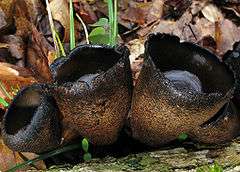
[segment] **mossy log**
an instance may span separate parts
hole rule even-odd
[[[174,148],[168,149],[164,149],[141,153],[128,155],[128,156],[120,158],[106,157],[103,159],[94,159],[89,162],[79,164],[73,167],[69,166],[62,167],[56,166],[52,167],[47,171],[52,172],[58,171],[65,172],[79,172],[77,171],[86,172],[111,172],[134,171],[142,171],[147,172],[151,171],[162,172],[189,172],[187,171],[195,172],[198,168],[206,166],[210,166],[216,163],[223,168],[224,172],[240,172],[240,143],[236,142],[232,143],[227,145],[215,147],[200,147],[194,150],[187,149],[183,147]]]

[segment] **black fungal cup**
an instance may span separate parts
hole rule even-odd
[[[159,34],[151,34],[145,44],[145,57],[143,66],[133,93],[132,104],[128,119],[131,136],[136,139],[150,146],[158,146],[169,142],[175,139],[182,133],[187,133],[191,138],[201,142],[210,143],[221,143],[230,140],[239,134],[239,111],[231,101],[234,95],[236,80],[232,71],[213,54],[207,50],[189,42],[180,42],[178,37],[170,35],[157,33]]]
[[[2,134],[5,144],[15,151],[28,152],[41,152],[49,150],[54,148],[60,144],[61,138],[61,130],[60,121],[59,117],[60,113],[54,99],[49,92],[48,86],[45,84],[34,84],[19,91],[19,92],[12,102],[4,116],[2,130]]]
[[[69,142],[74,139],[80,136],[88,138],[91,143],[98,145],[103,145],[112,144],[117,138],[119,133],[122,128],[131,104],[132,89],[132,78],[129,59],[129,51],[126,47],[120,46],[113,47],[98,45],[80,45],[70,52],[68,56],[57,59],[51,66],[54,83],[41,85],[39,84],[33,85],[21,90],[13,101],[4,117],[3,128],[3,138],[5,142],[11,149],[19,151],[38,152],[43,152]]]

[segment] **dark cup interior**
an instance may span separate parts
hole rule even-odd
[[[57,106],[54,99],[51,95],[47,93],[45,85],[38,84],[34,84],[23,89],[19,91],[19,92],[12,102],[4,116],[3,123],[3,138],[5,142],[8,146],[14,150],[18,151],[35,152],[42,152],[53,148],[57,146],[60,142],[61,132],[60,123],[60,114]]]
[[[228,69],[226,65],[219,60],[218,57],[209,51],[198,46],[192,43],[185,42],[181,43],[177,37],[163,34],[157,34],[155,35],[151,35],[146,45],[148,55],[150,56],[156,67],[158,69],[163,72],[174,70],[181,70],[190,72],[196,75],[200,79],[203,88],[203,92],[208,93],[214,93],[218,92],[224,94],[229,91],[229,89],[233,87],[234,81],[234,77],[232,72]]]
[[[58,83],[70,82],[74,82],[82,76],[86,74],[94,74],[98,73],[105,72],[116,64],[120,59],[123,55],[122,52],[116,51],[116,49],[108,46],[94,45],[82,45],[77,47],[68,55],[69,59],[67,60],[57,69],[56,74],[56,78],[55,78]]]

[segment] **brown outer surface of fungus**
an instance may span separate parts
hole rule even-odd
[[[6,144],[12,149],[18,151],[27,151],[39,153],[58,147],[61,143],[65,144],[80,136],[87,137],[91,143],[100,145],[113,143],[117,138],[119,133],[123,126],[126,117],[130,107],[132,92],[132,82],[129,58],[129,50],[125,47],[117,46],[113,48],[108,46],[92,45],[83,45],[75,48],[67,58],[57,59],[51,70],[55,81],[49,84],[37,84],[30,86],[25,89],[21,90],[13,101],[8,111],[4,116],[3,129],[3,138]],[[19,119],[24,114],[20,111],[29,107],[33,107],[33,111],[29,112],[27,123],[22,120],[19,121],[19,127],[14,130],[14,132],[9,132],[17,122],[15,119]],[[78,79],[87,74],[93,74],[98,73],[100,74],[91,80],[91,86]],[[31,105],[32,99],[38,103],[35,106]],[[67,132],[72,132],[70,137],[64,137]],[[28,95],[25,90],[31,90],[35,90]],[[59,119],[51,121],[51,115]],[[30,103],[21,104],[25,100]],[[19,102],[17,105],[13,102]],[[40,121],[35,119],[42,119]],[[62,136],[64,139],[62,143]]]
[[[119,46],[115,47],[92,45],[81,45],[74,49],[67,58],[64,57],[56,60],[50,68],[55,82],[46,84],[35,84],[20,91],[4,116],[3,125],[3,139],[10,148],[17,151],[43,152],[70,142],[80,136],[87,137],[92,144],[99,145],[106,145],[115,143],[124,124],[129,124],[130,136],[149,146],[160,146],[174,140],[182,133],[187,133],[191,138],[200,142],[211,143],[221,143],[232,139],[240,133],[240,117],[239,110],[231,99],[236,96],[239,80],[239,73],[236,66],[227,68],[224,63],[220,62],[216,56],[208,51],[194,44],[185,42],[181,43],[178,37],[165,34],[150,35],[145,45],[145,55],[144,64],[134,90],[133,89],[128,48]],[[177,88],[163,73],[170,70],[188,70],[198,77],[203,85],[203,92],[184,91]],[[18,120],[23,115],[21,111],[31,106],[33,110],[26,121]],[[80,79],[87,74],[94,74],[90,84]],[[31,100],[36,100],[36,105],[31,104]],[[233,65],[230,60],[227,64]],[[18,122],[20,127],[15,127]],[[21,103],[27,100],[25,104]]]
[[[3,139],[6,145],[10,147],[12,150],[24,152],[34,152],[38,153],[53,149],[59,145],[61,140],[61,129],[59,115],[59,111],[55,104],[55,100],[51,97],[45,84],[33,84],[33,85],[23,88],[16,96],[5,114],[3,119],[2,132]]]
[[[156,41],[156,44],[161,44],[157,41],[161,41],[165,44],[169,43],[176,48],[169,52],[164,52],[167,53],[177,53],[173,58],[180,58],[177,48],[180,47],[182,51],[187,50],[192,48],[195,51],[191,51],[194,55],[199,53],[202,56],[210,54],[210,58],[214,58],[214,55],[207,51],[191,43],[180,43],[180,41],[177,37],[165,34],[151,34],[149,37],[145,45],[145,55],[144,64],[138,79],[138,81],[134,89],[131,109],[128,118],[132,136],[136,139],[150,146],[159,146],[175,139],[182,133],[186,133],[190,132],[196,128],[195,132],[197,133],[200,125],[207,121],[211,118],[215,116],[222,107],[232,99],[235,87],[233,83],[224,90],[224,88],[220,88],[215,92],[210,91],[209,93],[200,93],[184,92],[175,88],[173,84],[165,77],[161,68],[158,68],[157,64],[153,61],[149,47],[152,46],[151,41]],[[232,126],[230,125],[239,121],[239,112],[236,119],[235,117],[233,122],[229,122],[226,124],[216,128],[207,130],[200,130],[203,132],[208,131],[209,133],[205,139],[210,139],[205,142],[212,142],[212,138],[218,142],[217,138],[220,134],[216,132],[222,127],[227,127],[227,131],[219,133],[225,134],[220,141],[225,141],[235,136],[238,131],[230,132],[232,128],[236,129],[240,128],[236,125]],[[154,58],[160,59],[157,63],[162,63],[161,57],[165,59],[163,51],[169,51],[166,44],[165,50],[163,47],[155,47],[159,52],[157,57]],[[184,63],[183,59],[176,59],[181,62]],[[168,64],[173,59],[167,59]],[[225,66],[219,60],[219,65]],[[171,70],[175,70],[177,68],[171,68]],[[217,58],[216,56],[214,60],[216,62]],[[197,135],[201,138],[204,136]],[[231,74],[229,79],[231,82]],[[219,91],[223,89],[223,93]],[[179,69],[184,70],[184,67]],[[193,72],[195,70],[193,66]],[[198,75],[197,71],[195,74]]]
[[[121,57],[116,64],[106,71],[95,78],[92,82],[93,87],[89,89],[89,87],[84,83],[75,81],[70,87],[63,84],[53,88],[53,93],[63,117],[62,118],[62,124],[68,128],[74,129],[77,133],[76,137],[80,135],[89,139],[92,144],[105,145],[112,144],[117,138],[119,133],[122,128],[131,104],[132,84],[129,57],[128,59],[129,53],[126,49],[121,49]],[[70,58],[74,58],[77,50],[76,48],[70,56]],[[97,58],[102,58],[100,54],[96,53]],[[81,64],[81,55],[79,58]],[[99,46],[94,48],[99,49]],[[107,47],[110,51],[111,48]],[[83,57],[91,59],[89,57]],[[113,55],[112,53],[109,58]]]

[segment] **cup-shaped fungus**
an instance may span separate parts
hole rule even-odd
[[[75,48],[66,58],[64,57],[57,60],[52,64],[51,69],[55,83],[47,84],[48,89],[40,90],[33,88],[37,92],[39,91],[54,98],[55,103],[53,109],[59,111],[58,116],[61,130],[60,137],[63,144],[68,142],[80,136],[88,138],[91,143],[99,145],[105,145],[113,143],[117,138],[119,133],[122,128],[131,104],[132,88],[132,78],[129,59],[129,52],[126,47],[118,46],[114,47],[95,45],[82,45]],[[45,112],[43,106],[46,100],[36,97],[40,100],[35,103],[31,97],[25,95],[29,92],[23,91],[19,92],[17,96],[14,100],[5,116],[4,127],[2,128],[6,131],[5,138],[5,143],[12,148],[19,151],[41,152],[48,149],[46,141],[50,138],[40,132],[36,132],[35,128],[41,127],[41,129],[52,132],[51,126],[46,125],[47,120],[52,115]],[[28,132],[35,134],[34,138],[39,136],[41,139],[32,140],[32,144],[36,144],[41,148],[46,146],[46,149],[40,149],[36,147],[29,149],[31,145],[26,142],[29,138]],[[17,135],[20,129],[17,125],[21,120],[27,128],[24,135]],[[35,107],[33,109],[27,107],[23,110],[17,110],[20,108],[16,105],[27,102]],[[41,118],[41,121],[35,123],[34,116],[47,116],[48,118]],[[21,141],[16,143],[12,138]],[[23,143],[25,146],[18,147]],[[28,88],[32,89],[33,85]],[[42,128],[41,124],[45,124]]]
[[[189,133],[198,129],[211,119],[216,121],[232,112],[236,118],[225,126],[227,131],[221,132],[230,135],[225,140],[223,135],[221,140],[216,142],[226,141],[236,135],[239,131],[233,129],[239,129],[238,125],[230,126],[239,122],[239,114],[230,108],[233,106],[227,106],[230,102],[233,96],[235,88],[235,79],[232,71],[213,54],[207,50],[189,42],[180,42],[178,37],[165,34],[157,34],[151,34],[145,44],[145,57],[143,66],[133,93],[132,106],[128,118],[129,126],[131,130],[130,134],[136,139],[146,144],[153,146],[158,146],[169,142],[175,139],[182,133]],[[211,134],[207,135],[206,142],[210,141]],[[212,129],[208,129],[207,132],[212,132]],[[220,134],[215,132],[215,137]],[[219,131],[220,133],[221,127],[217,127]],[[198,135],[197,131],[193,134]],[[224,106],[226,110],[223,110]]]
[[[69,58],[55,67],[55,77],[56,85],[54,88],[54,97],[55,97],[59,108],[63,116],[62,125],[63,123],[63,131],[68,132],[68,129],[72,129],[80,135],[88,138],[91,143],[100,145],[111,144],[116,140],[125,120],[131,104],[132,84],[131,72],[129,58],[129,50],[125,47],[118,47],[112,48],[107,46],[89,45],[84,45],[76,48],[69,54]]]
[[[2,134],[4,142],[12,149],[16,151],[27,152],[34,152],[38,153],[52,149],[60,144],[61,138],[60,120],[59,117],[60,112],[59,112],[55,101],[53,97],[49,94],[47,85],[43,84],[34,84],[19,91],[19,92],[12,102],[10,106],[4,116]]]

